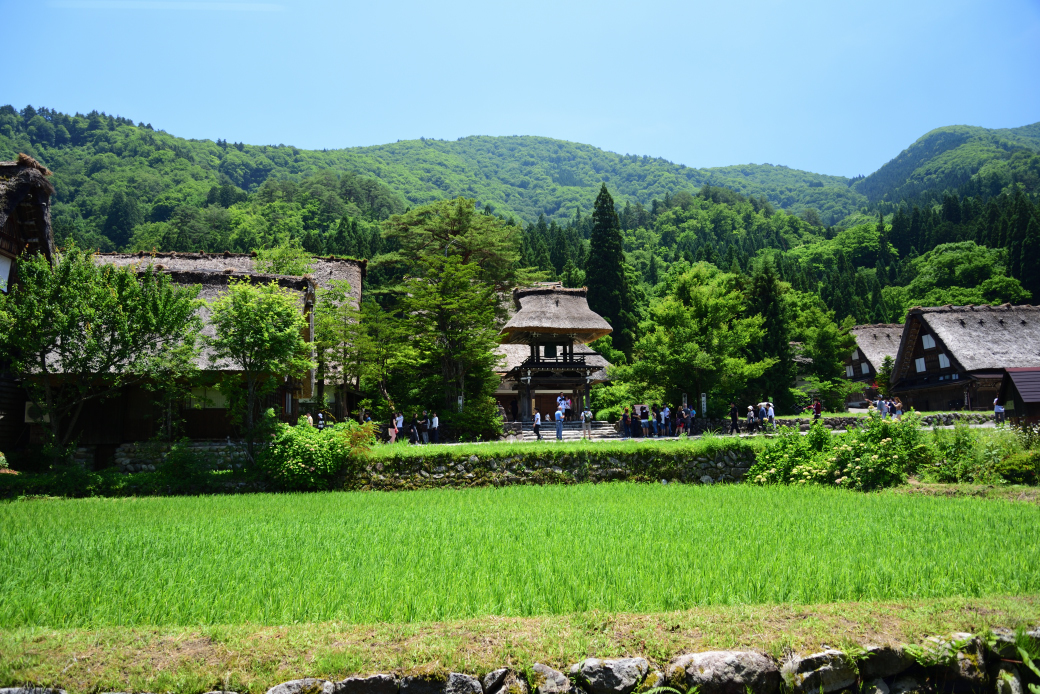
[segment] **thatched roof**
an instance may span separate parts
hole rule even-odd
[[[201,270],[164,272],[170,276],[171,283],[180,286],[200,286],[198,298],[211,303],[226,293],[230,280],[245,281],[255,284],[275,282],[281,287],[294,293],[297,297],[301,313],[314,302],[316,286],[313,280],[305,278],[247,273],[231,273]],[[195,363],[201,370],[230,370],[230,364],[219,362],[214,366],[208,359],[212,351],[204,347]],[[215,328],[210,321],[211,311],[208,305],[202,305],[198,312],[203,322],[201,336],[210,337],[215,336]]]
[[[904,324],[867,324],[854,326],[849,332],[856,338],[857,347],[863,356],[873,367],[875,371],[879,371],[886,356],[896,357],[904,328]]]
[[[150,252],[133,253],[100,253],[95,255],[96,262],[121,266],[135,266],[158,265],[168,271],[211,271],[224,272],[229,269],[234,272],[252,274],[254,270],[255,254]],[[333,280],[347,280],[350,284],[355,301],[360,302],[363,281],[367,271],[367,261],[349,258],[325,257],[311,258],[312,272],[306,276],[312,278],[319,288],[329,289]]]
[[[948,306],[910,309],[907,317],[908,329],[903,333],[896,361],[898,366],[903,364],[906,351],[912,349],[911,337],[931,332],[945,345],[951,358],[967,371],[1021,367],[1040,366],[1040,306],[1013,306],[1006,304],[998,306]],[[921,322],[920,332],[909,330],[909,323],[915,319]]]
[[[612,333],[612,328],[608,322],[589,308],[585,288],[569,289],[554,286],[514,290],[513,299],[518,309],[502,329],[502,342],[524,344],[549,340],[557,336],[562,341],[575,341],[586,343]]]
[[[32,229],[31,238],[37,239],[36,244],[49,257],[53,257],[54,245],[50,221],[49,201],[55,190],[46,177],[52,173],[27,155],[19,154],[17,161],[0,161],[0,229],[10,228],[8,222],[22,203],[29,203],[29,212],[13,217]],[[16,256],[21,253],[22,248],[6,251]],[[19,244],[27,244],[30,238],[18,239]],[[23,229],[23,235],[29,230]]]
[[[511,344],[501,344],[496,347],[496,352],[501,359],[495,370],[499,373],[504,374],[521,365],[530,355],[530,346],[522,344],[515,343]],[[599,369],[591,374],[593,382],[602,382],[607,380],[606,369],[611,365],[609,361],[586,345],[579,343],[575,343],[573,349],[575,355],[584,355],[586,364],[597,367]]]

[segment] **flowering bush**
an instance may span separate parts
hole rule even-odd
[[[279,489],[290,491],[313,491],[330,489],[341,472],[348,470],[352,464],[356,465],[361,456],[365,454],[375,440],[372,423],[362,424],[349,420],[321,430],[304,424],[296,426],[280,424],[276,427],[271,442],[260,450],[257,459],[258,466]]]
[[[755,484],[826,484],[861,490],[875,489],[904,483],[909,474],[928,461],[930,452],[921,440],[920,417],[912,411],[900,421],[884,420],[875,412],[869,416],[865,427],[843,434],[832,435],[820,423],[816,422],[805,437],[787,427],[769,444],[749,471],[747,479]]]

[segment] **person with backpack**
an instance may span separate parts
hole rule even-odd
[[[587,439],[591,441],[591,426],[593,415],[587,405],[584,410],[580,414],[582,429],[582,438]]]

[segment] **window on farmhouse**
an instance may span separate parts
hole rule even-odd
[[[847,365],[846,368],[846,375],[850,378],[854,376],[854,367],[851,365]]]
[[[864,362],[861,365],[861,373],[864,375],[869,375],[870,371],[870,367],[868,363]]]
[[[922,338],[922,344],[924,349],[930,349],[935,347],[936,345],[934,338],[930,335],[923,335]]]
[[[947,355],[943,353],[938,354],[940,368],[949,368],[951,365],[950,361]]]
[[[859,359],[859,354],[858,349],[854,349],[851,356],[852,360],[856,360]]]
[[[924,372],[926,369],[925,364],[925,360],[922,356],[922,358],[915,358],[915,365],[917,373]]]

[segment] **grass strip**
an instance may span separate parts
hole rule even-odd
[[[719,649],[755,649],[780,657],[789,652],[811,653],[827,647],[847,648],[853,645],[919,643],[928,636],[961,631],[980,633],[993,626],[1036,625],[1040,619],[1040,596],[1030,596],[844,603],[816,605],[726,606],[644,615],[597,612],[528,618],[486,617],[460,621],[433,623],[354,625],[333,622],[262,627],[250,624],[201,627],[148,627],[57,630],[33,627],[0,630],[0,687],[32,683],[64,687],[71,692],[122,691],[203,692],[222,688],[240,692],[262,692],[276,683],[308,675],[338,680],[355,673],[457,671],[480,674],[505,664],[522,670],[539,661],[562,669],[584,657],[642,655],[662,665],[679,653]]]

